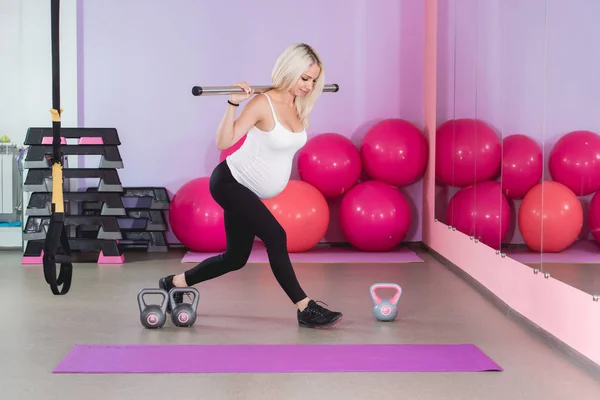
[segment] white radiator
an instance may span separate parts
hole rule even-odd
[[[14,223],[20,221],[21,217],[22,203],[21,178],[22,174],[19,167],[21,155],[21,150],[16,145],[12,144],[0,143],[0,224]]]

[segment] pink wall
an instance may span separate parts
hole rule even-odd
[[[429,142],[429,160],[435,161],[435,139],[436,125],[437,81],[437,64],[438,54],[437,50],[438,20],[438,4],[437,0],[426,0],[424,14],[425,26],[424,61],[424,126],[423,130]],[[423,178],[423,220],[422,224],[423,228],[423,243],[430,245],[432,242],[432,223],[435,217],[435,163],[431,161],[428,165]]]
[[[511,259],[498,256],[495,250],[480,243],[476,243],[460,232],[451,230],[441,222],[434,222],[433,218],[435,207],[435,164],[430,162],[424,181],[423,241],[487,288],[516,311],[587,357],[600,365],[600,302],[594,302],[591,296],[551,277],[546,279],[542,274],[534,274],[532,269]],[[439,42],[437,28],[442,26],[442,22],[436,21],[447,17],[444,6],[448,2],[441,2],[438,10],[438,0],[426,0],[426,6],[425,99],[425,130],[429,136],[431,160],[435,160],[435,129],[439,121],[436,121],[436,106],[444,103],[444,92],[440,95],[439,71],[434,67],[438,65],[438,44],[442,50],[444,44]]]
[[[561,136],[573,130],[589,130],[600,133],[600,115],[597,111],[600,100],[600,53],[589,49],[590,38],[600,37],[600,25],[596,22],[600,11],[600,2],[585,0],[485,0],[440,1],[437,87],[438,97],[437,110],[438,126],[446,120],[456,118],[480,118],[497,130],[499,138],[518,133],[534,138],[543,149],[545,164],[544,179],[551,180],[546,161],[552,147]],[[444,221],[445,205],[458,188],[447,189],[438,186],[437,217]],[[524,243],[515,222],[505,241],[509,243]],[[592,195],[581,198],[585,211]],[[521,201],[514,200],[514,222]],[[587,223],[580,237],[590,237]]]
[[[113,126],[120,131],[125,168],[119,173],[126,186],[148,185],[164,186],[173,193],[189,179],[208,175],[218,162],[219,153],[214,144],[214,134],[225,108],[225,97],[194,98],[189,91],[193,85],[229,85],[241,80],[256,84],[268,84],[275,59],[292,42],[303,41],[313,45],[325,60],[327,82],[341,85],[340,93],[323,95],[313,113],[311,135],[326,132],[337,132],[351,138],[357,145],[369,126],[384,118],[402,117],[422,128],[423,112],[423,21],[415,16],[422,15],[423,3],[407,0],[324,2],[317,0],[298,2],[252,1],[197,1],[169,2],[154,0],[133,3],[114,0],[83,3],[82,23],[82,119],[79,123],[88,126]],[[414,219],[406,240],[417,241],[421,239],[422,182],[402,189],[412,202]],[[327,240],[340,240],[336,219],[336,201],[332,205],[332,223]]]

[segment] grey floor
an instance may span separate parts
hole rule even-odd
[[[556,262],[554,258],[550,256],[539,254],[537,258],[536,262],[526,263],[530,268],[537,270],[543,274],[549,274],[551,277],[588,294],[600,296],[600,264],[598,261],[598,249],[597,244],[590,240],[583,243],[581,241],[577,242],[564,252],[573,254],[574,259],[581,261],[582,257],[581,253],[586,254],[587,262]],[[510,245],[511,250],[515,250],[520,252],[531,253],[526,245]],[[506,257],[511,257],[509,252]]]
[[[526,264],[533,269],[538,269],[540,273],[549,274],[554,278],[566,284],[591,295],[600,295],[600,264],[596,263],[583,264],[579,263],[535,263],[537,264]]]
[[[201,293],[198,321],[192,329],[177,329],[170,325],[158,331],[144,330],[139,323],[136,296],[140,288],[155,286],[158,277],[191,267],[180,263],[181,253],[158,256],[153,260],[143,256],[129,256],[127,265],[98,268],[96,264],[76,264],[73,286],[68,296],[53,296],[44,280],[41,267],[20,266],[20,253],[0,252],[0,299],[5,317],[0,327],[1,343],[0,398],[5,399],[223,399],[510,399],[600,399],[600,383],[560,355],[528,330],[506,316],[467,284],[427,254],[421,254],[427,263],[393,265],[389,264],[296,264],[297,274],[308,295],[346,313],[344,320],[333,329],[324,331],[300,329],[296,324],[294,307],[288,303],[266,264],[249,264],[242,270],[198,286]],[[503,372],[469,373],[377,373],[158,375],[53,375],[52,370],[75,343],[131,344],[142,343],[475,343],[504,368]],[[373,319],[368,288],[375,281],[392,281],[401,284],[405,290],[399,306],[399,318],[393,323],[381,324]]]

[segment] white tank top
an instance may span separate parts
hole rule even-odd
[[[252,191],[261,199],[265,199],[274,197],[283,191],[290,179],[294,157],[297,151],[307,143],[307,134],[305,129],[297,134],[288,130],[278,121],[272,102],[267,94],[263,93],[269,101],[275,125],[271,131],[265,132],[260,130],[255,126],[250,129],[244,142],[240,148],[226,158],[226,162],[230,169],[233,177],[240,183]]]

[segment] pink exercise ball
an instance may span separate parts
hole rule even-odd
[[[502,242],[506,236],[510,225],[511,214],[510,205],[502,192],[501,183],[493,181],[485,181],[461,189],[451,198],[446,213],[446,218],[448,225],[467,235],[477,238],[481,242],[495,249],[499,249]]]
[[[400,244],[406,235],[411,225],[411,211],[409,203],[400,190],[384,182],[372,180],[358,184],[348,191],[342,199],[339,209],[339,223],[342,234],[351,245],[363,251],[388,251]]]
[[[388,183],[394,186],[403,186],[411,184],[421,177],[425,170],[428,160],[428,143],[423,133],[414,124],[402,119],[386,119],[376,124],[368,130],[362,141],[360,148],[361,157],[365,172],[373,179]]]
[[[226,247],[226,238],[224,224],[224,213],[222,208],[215,202],[210,193],[209,186],[210,177],[200,177],[192,180],[183,185],[176,193],[171,201],[169,213],[169,220],[173,233],[182,244],[194,252],[212,252],[223,251]]]
[[[502,176],[501,180],[503,192],[508,198],[517,199],[522,199],[529,190],[539,183],[542,177],[543,169],[543,156],[541,146],[533,139],[525,135],[518,134],[508,136],[503,139],[502,154]]]
[[[227,158],[228,156],[232,154],[240,148],[246,140],[247,134],[244,135],[244,136],[240,138],[237,142],[228,148],[220,152],[220,157],[219,162],[221,162]]]
[[[518,213],[518,224],[519,230],[526,244],[532,251],[552,253],[560,252],[572,245],[580,233],[583,226],[583,208],[579,199],[567,186],[555,181],[543,181],[532,188],[526,195],[521,203]]]
[[[596,242],[600,244],[600,191],[595,193],[590,202],[588,212],[588,222],[591,234]]]
[[[285,189],[275,197],[262,200],[286,232],[288,252],[294,253],[307,251],[317,245],[324,236],[328,228],[330,220],[329,206],[325,198],[315,187],[301,180],[290,180]]]
[[[445,185],[464,187],[495,178],[499,172],[501,164],[501,155],[502,151],[500,139],[493,129],[483,121],[474,119],[458,119],[446,121],[438,127],[436,135],[436,178]]]
[[[332,198],[343,194],[356,184],[362,171],[360,153],[352,141],[343,135],[335,133],[324,133],[311,138],[299,152],[298,159],[298,170],[301,179],[318,189],[326,198]]]
[[[561,183],[569,188],[578,196],[585,196],[600,190],[600,135],[589,131],[581,130],[568,133],[559,139],[552,148],[548,161],[549,165],[549,171],[554,181]]]

